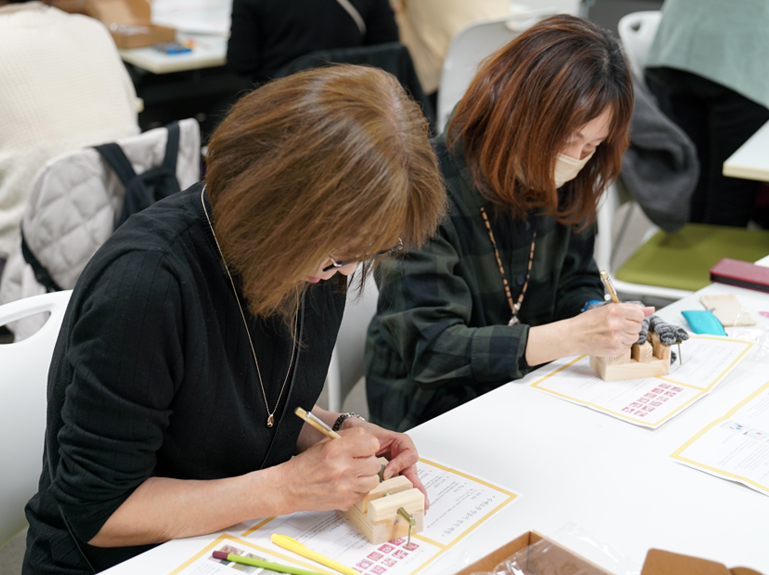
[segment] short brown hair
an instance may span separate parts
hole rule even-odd
[[[364,260],[371,254],[392,247],[401,237],[406,247],[419,246],[433,234],[445,210],[446,198],[436,159],[428,140],[428,125],[417,104],[410,99],[393,76],[381,70],[364,66],[341,65],[301,72],[267,84],[240,99],[213,134],[208,147],[206,187],[211,202],[216,233],[226,262],[240,275],[251,313],[263,317],[278,313],[289,319],[296,310],[296,291],[304,289],[306,280],[329,255]]]
[[[594,220],[597,202],[606,186],[619,175],[622,156],[628,145],[628,135],[633,105],[632,81],[626,61],[617,43],[608,32],[583,19],[567,15],[557,15],[542,21],[520,35],[485,61],[458,106],[447,132],[449,144],[453,146],[460,140],[475,185],[487,199],[507,209],[514,217],[525,218],[530,210],[538,208],[555,215],[559,222],[568,226]],[[557,156],[572,134],[607,108],[613,110],[609,135],[576,179],[563,185],[559,199],[553,176]]]

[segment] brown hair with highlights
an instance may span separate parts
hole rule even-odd
[[[460,142],[475,184],[485,198],[504,208],[514,217],[524,219],[532,209],[543,209],[565,225],[588,224],[594,220],[598,201],[603,190],[619,175],[622,156],[629,144],[629,129],[633,106],[633,87],[628,65],[617,43],[608,32],[583,19],[567,15],[558,15],[546,19],[527,30],[485,61],[459,104],[446,134],[451,147]],[[608,108],[613,112],[608,136],[576,178],[556,191],[554,173],[557,156],[573,134]]]
[[[296,292],[305,289],[306,280],[331,253],[337,259],[365,261],[371,254],[393,247],[401,237],[406,248],[422,245],[434,232],[446,208],[445,192],[436,159],[428,140],[428,125],[417,104],[409,98],[394,76],[376,68],[342,65],[301,72],[265,85],[239,100],[212,136],[208,148],[206,187],[212,206],[214,225],[226,263],[240,276],[251,314],[263,317],[278,314],[289,320],[297,310]]]

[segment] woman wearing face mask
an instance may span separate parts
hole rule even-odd
[[[594,300],[603,300],[604,291],[593,257],[596,205],[603,190],[619,173],[622,155],[627,147],[633,99],[629,70],[618,46],[608,33],[580,18],[562,15],[540,22],[489,58],[483,65],[455,110],[446,133],[434,142],[448,190],[450,212],[432,241],[376,274],[380,291],[379,312],[370,326],[367,345],[367,395],[373,421],[392,429],[406,430],[509,381],[522,377],[534,366],[576,353],[614,357],[637,341],[643,318],[653,310],[628,303],[588,309]]]

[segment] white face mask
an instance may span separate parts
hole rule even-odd
[[[575,179],[578,174],[581,170],[592,157],[595,154],[595,150],[581,160],[579,160],[563,154],[558,154],[554,172],[554,177],[556,188],[559,188],[567,182]]]

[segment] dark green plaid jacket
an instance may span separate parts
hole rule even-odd
[[[451,154],[441,136],[434,144],[448,189],[449,212],[433,239],[420,250],[414,250],[379,267],[375,278],[380,291],[378,311],[369,328],[366,349],[366,371],[368,400],[372,421],[391,429],[404,431],[529,372],[524,357],[529,328],[577,315],[588,300],[603,299],[603,289],[593,257],[594,226],[581,233],[557,223],[552,216],[534,215],[526,221],[513,220],[484,199],[475,188],[462,153]],[[530,282],[518,316],[522,324],[507,326],[511,314],[492,246],[480,212],[482,205],[488,214],[515,303],[524,285],[533,233],[538,231]]]

